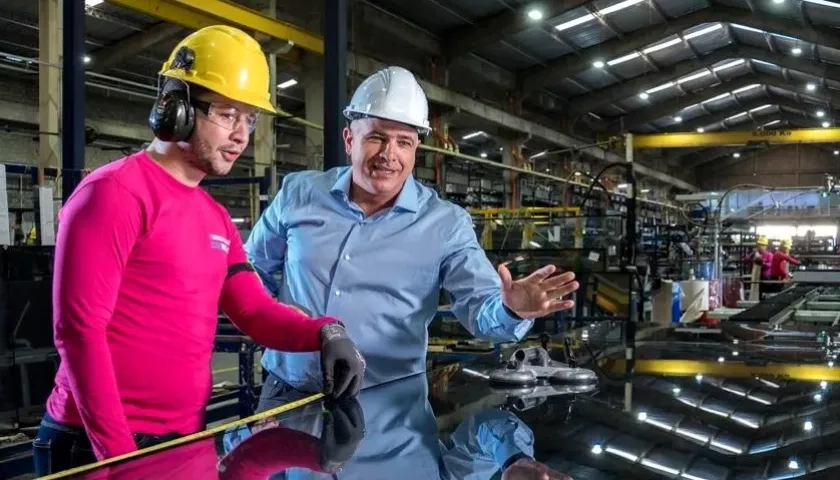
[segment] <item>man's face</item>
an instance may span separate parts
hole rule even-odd
[[[364,118],[352,122],[349,128],[345,128],[343,132],[346,152],[351,158],[354,183],[374,196],[396,196],[400,191],[406,179],[414,169],[416,152],[419,145],[419,137],[416,129],[404,124],[373,118]]]
[[[229,173],[234,163],[248,146],[251,126],[257,115],[257,109],[212,92],[200,94],[196,99],[203,104],[196,107],[196,122],[193,134],[186,143],[191,154],[186,157],[194,166],[208,175],[221,176]]]

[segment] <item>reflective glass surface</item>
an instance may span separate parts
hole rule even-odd
[[[349,479],[579,479],[687,479],[692,480],[810,478],[840,478],[840,449],[834,440],[840,432],[840,404],[834,383],[751,376],[703,375],[658,376],[602,372],[598,384],[556,384],[532,387],[496,386],[489,381],[491,359],[440,367],[428,373],[364,390],[357,400],[334,402],[320,400],[238,426],[228,428],[214,436],[81,474],[71,478],[98,479]],[[654,357],[660,346],[667,346],[668,358],[717,361],[724,346],[697,348],[682,344],[682,356],[675,353],[676,341],[643,343],[638,350],[642,358]],[[274,399],[262,407],[270,409],[306,398],[306,394],[278,388]],[[739,345],[754,360],[775,358],[777,353]]]

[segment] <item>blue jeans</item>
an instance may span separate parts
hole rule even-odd
[[[38,477],[97,462],[92,447],[85,431],[81,428],[60,423],[45,413],[37,434],[33,442],[33,453],[35,472]],[[135,443],[139,449],[145,448],[178,438],[180,435],[174,433],[161,436],[156,436],[144,434],[134,434]]]

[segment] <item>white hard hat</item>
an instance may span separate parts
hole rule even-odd
[[[349,104],[343,112],[348,121],[366,117],[373,117],[405,124],[416,128],[421,135],[427,135],[430,131],[428,116],[428,102],[424,92],[412,73],[407,69],[396,66],[390,66],[375,73],[364,80],[355,91]]]

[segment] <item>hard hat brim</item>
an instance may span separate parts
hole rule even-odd
[[[278,109],[268,100],[248,98],[232,95],[217,91],[216,85],[207,84],[200,79],[184,75],[184,71],[179,69],[170,69],[168,70],[162,70],[159,74],[164,77],[180,80],[188,84],[194,84],[237,102],[243,103],[259,109],[269,114],[278,115]]]
[[[343,112],[346,119],[351,122],[363,118],[376,118],[382,120],[398,123],[408,126],[417,130],[419,134],[424,136],[429,134],[431,132],[431,128],[427,126],[419,125],[401,120],[399,119],[389,118],[364,112],[360,112],[354,109],[347,108]]]

